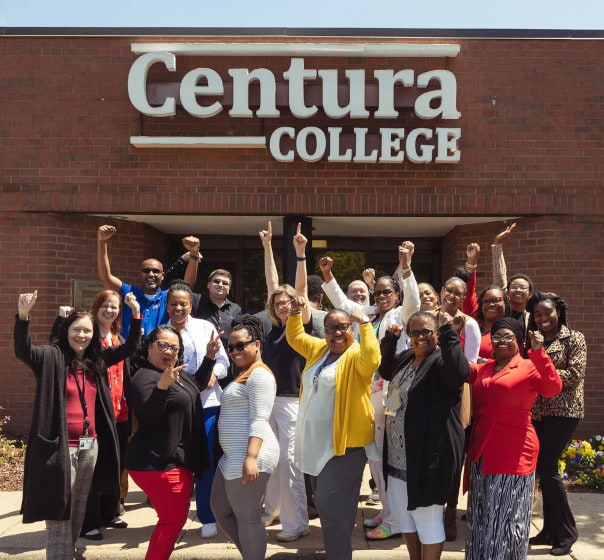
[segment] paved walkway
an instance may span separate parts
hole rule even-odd
[[[155,512],[147,505],[145,495],[133,485],[126,502],[126,512],[123,518],[130,526],[126,529],[105,529],[103,541],[95,542],[79,539],[78,550],[86,560],[143,560],[149,538],[156,521]],[[44,523],[22,525],[19,513],[21,492],[1,492],[0,497],[0,560],[36,560],[45,558],[45,542]],[[580,539],[573,548],[571,555],[561,558],[579,560],[604,560],[604,500],[602,494],[569,494],[570,500],[579,527]],[[172,560],[240,560],[241,556],[233,545],[229,543],[221,532],[213,539],[205,540],[200,537],[200,525],[194,514],[194,501],[192,510],[172,556]],[[409,556],[400,536],[379,542],[369,542],[363,537],[362,520],[378,514],[378,507],[368,506],[362,501],[359,505],[357,524],[353,537],[353,560],[404,560]],[[274,537],[281,528],[278,524],[268,528],[268,544],[267,557],[276,560],[318,560],[324,558],[320,525],[318,519],[311,521],[311,534],[292,543],[278,543]],[[458,520],[459,535],[457,541],[445,544],[442,560],[462,560],[464,556],[465,522]],[[528,559],[550,559],[549,547],[541,546],[531,548]],[[535,514],[531,534],[535,534],[541,525],[541,519]],[[465,499],[460,504],[459,515],[465,512]],[[363,497],[367,495],[368,489],[364,483]],[[540,513],[541,507],[539,502],[535,509]]]

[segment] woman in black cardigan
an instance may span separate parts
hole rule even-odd
[[[382,361],[379,372],[389,383],[386,405],[386,433],[384,445],[384,471],[395,516],[401,527],[411,560],[435,560],[440,558],[445,537],[443,519],[443,509],[462,465],[464,433],[459,416],[461,389],[470,372],[469,365],[463,353],[451,316],[441,312],[438,319],[432,313],[420,311],[410,317],[407,328],[412,348],[395,356],[396,345],[400,330],[394,325],[381,341]],[[438,332],[438,320],[442,326]]]
[[[57,341],[49,345],[32,346],[29,334],[29,315],[37,300],[37,292],[20,294],[14,333],[15,355],[32,369],[36,377],[36,391],[25,462],[22,511],[24,524],[46,520],[47,559],[70,560],[74,557],[74,546],[81,527],[90,486],[104,483],[108,485],[101,490],[112,492],[119,487],[119,470],[116,431],[112,403],[106,376],[106,368],[128,357],[136,348],[140,339],[140,308],[134,297],[127,297],[125,301],[132,311],[130,335],[124,345],[101,349],[91,316],[86,312],[74,312],[62,323]]]

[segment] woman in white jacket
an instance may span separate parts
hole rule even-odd
[[[411,261],[414,250],[413,242],[404,241],[398,249],[399,267],[397,271],[400,275],[402,287],[393,277],[387,276],[379,278],[375,284],[374,293],[375,305],[364,306],[348,299],[337,283],[331,271],[334,262],[328,256],[320,259],[319,264],[325,282],[322,288],[336,309],[340,309],[350,314],[358,309],[368,315],[379,340],[384,336],[390,326],[394,324],[400,325],[405,329],[409,317],[420,309],[420,299],[418,286],[411,269]],[[382,452],[385,424],[385,409],[383,397],[387,386],[377,370],[371,389],[371,400],[375,414],[375,440],[378,454],[369,460],[372,477],[376,483],[382,505],[382,511],[376,518],[365,520],[366,533],[367,539],[380,540],[388,538],[401,532],[390,510],[386,493],[382,465]],[[397,353],[408,348],[408,338],[404,331],[398,342]],[[401,305],[401,286],[403,299]]]

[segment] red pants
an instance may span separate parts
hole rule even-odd
[[[145,560],[166,560],[170,557],[180,532],[187,520],[193,483],[193,473],[187,469],[180,467],[164,471],[129,471],[130,475],[138,486],[146,493],[158,515],[158,522],[151,537]]]

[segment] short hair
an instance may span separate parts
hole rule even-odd
[[[317,275],[309,275],[307,278],[307,292],[309,300],[315,303],[320,303],[323,293],[322,288],[323,279]]]
[[[117,297],[119,304],[118,314],[111,326],[110,332],[114,335],[118,335],[120,333],[122,325],[122,302],[119,293],[113,290],[103,290],[96,295],[93,301],[91,313],[92,315],[93,322],[96,326],[98,323],[98,314],[100,309],[108,297]]]
[[[188,294],[190,300],[193,293],[189,285],[184,282],[184,281],[180,279],[175,279],[170,285],[168,291],[168,297],[175,292],[184,292]]]
[[[406,327],[408,332],[409,327],[414,319],[425,318],[429,320],[432,324],[435,330],[439,329],[438,328],[438,320],[435,314],[428,311],[416,311],[408,319]]]
[[[340,309],[334,308],[336,309],[332,309],[326,313],[326,314],[323,322],[325,327],[330,317],[338,313],[344,314],[348,319],[350,321],[352,320],[350,316],[346,311]]]
[[[161,271],[162,275],[165,272],[164,269],[162,262],[158,259],[152,257],[150,258],[146,258],[141,261],[140,265],[142,268],[142,264],[147,261],[154,261],[158,262],[162,270]]]
[[[514,280],[518,279],[522,279],[526,281],[529,285],[529,294],[532,294],[534,289],[534,285],[532,279],[527,275],[520,273],[514,275],[510,277],[507,284],[506,289],[509,290],[511,284]]]
[[[162,332],[170,332],[177,335],[180,349],[178,353],[176,365],[181,365],[183,361],[184,350],[182,338],[179,331],[175,328],[173,326],[164,324],[156,327],[144,338],[132,357],[132,361],[136,369],[140,369],[148,359],[149,351],[149,346],[156,341]]]
[[[484,315],[482,309],[482,303],[481,301],[486,293],[491,290],[497,290],[501,292],[504,301],[505,309],[504,316],[507,317],[512,316],[512,310],[510,302],[508,296],[506,292],[502,287],[497,285],[491,284],[484,288],[480,293],[478,297],[478,304],[477,317],[480,321],[484,321]]]
[[[448,279],[447,279],[443,285],[443,288],[449,283],[453,281],[461,283],[465,292],[467,293],[467,284],[464,280],[459,277],[454,275]]]
[[[464,281],[466,283],[468,282],[471,276],[471,272],[469,271],[464,267],[457,267],[453,273],[453,277],[457,277]]]
[[[369,290],[366,283],[365,284],[364,280],[359,279],[355,279],[350,282],[347,288],[347,292],[350,290],[353,284],[358,283],[360,284],[366,289],[367,293],[368,294],[369,294]]]
[[[387,275],[377,278],[375,284],[377,284],[380,280],[384,280],[389,281],[391,285],[393,290],[398,294],[400,294],[401,290],[399,285],[396,279],[391,276]]]
[[[254,341],[258,340],[262,342],[264,338],[264,331],[262,322],[256,315],[244,314],[233,320],[231,327],[231,333],[241,330],[247,330]]]
[[[219,275],[226,276],[232,284],[232,278],[231,274],[228,270],[224,269],[215,269],[209,274],[208,278],[208,282],[210,282],[215,275]]]
[[[555,306],[558,317],[558,324],[568,326],[567,317],[567,311],[569,306],[563,298],[552,292],[539,292],[530,296],[527,301],[526,309],[529,313],[529,324],[528,329],[533,331],[537,329],[534,319],[534,309],[539,302],[550,301]]]
[[[296,293],[294,289],[291,285],[283,284],[278,286],[269,296],[267,299],[266,309],[270,320],[272,324],[276,326],[280,325],[280,321],[276,314],[274,310],[274,301],[277,296],[285,293],[288,296],[292,299],[296,298]]]

